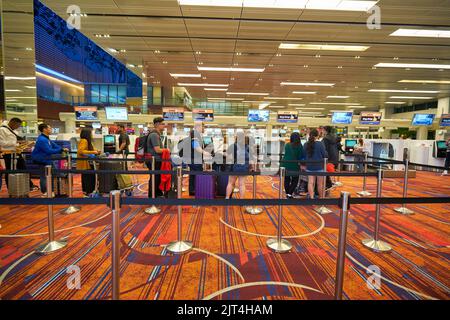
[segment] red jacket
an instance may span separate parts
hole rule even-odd
[[[161,174],[161,182],[159,186],[160,190],[163,191],[169,191],[171,187],[171,178],[172,178],[171,174]],[[161,164],[161,170],[164,171],[171,171],[172,169],[172,165],[170,161],[163,161]],[[170,152],[168,149],[164,149],[162,154],[161,156],[162,160],[170,160],[171,156]]]

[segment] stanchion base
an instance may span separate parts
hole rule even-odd
[[[161,212],[161,208],[155,207],[157,206],[153,206],[144,210],[145,214],[147,214],[152,215],[157,214]]]
[[[400,208],[395,208],[394,210],[399,213],[405,215],[413,215],[414,213],[413,211],[405,207],[398,207]]]
[[[263,212],[263,208],[259,207],[255,207],[251,206],[250,207],[246,207],[245,212],[252,215],[258,215],[262,213]]]
[[[315,209],[316,212],[322,215],[333,213],[333,211],[324,206],[322,206],[320,207]]]
[[[343,185],[343,183],[338,181],[334,183],[334,186],[338,187],[342,187]]]
[[[233,191],[233,193],[239,193],[240,191],[240,189],[238,188],[234,188]]]
[[[367,191],[364,190],[356,193],[360,196],[367,197],[365,196],[370,196],[373,194]]]
[[[192,242],[184,241],[176,241],[169,243],[169,244],[166,248],[170,253],[177,254],[181,254],[190,251],[193,247],[193,246]]]
[[[81,208],[74,206],[69,206],[69,207],[63,210],[62,213],[63,214],[67,215],[75,213],[81,210],[79,209]]]
[[[57,240],[59,241],[55,241],[49,242],[40,246],[36,249],[36,252],[40,254],[48,254],[59,250],[63,248],[67,245],[67,240]]]
[[[362,241],[363,245],[377,252],[387,252],[392,250],[391,246],[387,243],[383,241],[379,240],[376,240],[372,238],[370,238]]]
[[[278,253],[284,253],[288,252],[292,249],[292,245],[288,240],[284,239],[281,240],[281,242],[277,242],[279,241],[275,238],[269,238],[266,243],[269,248],[274,251]]]

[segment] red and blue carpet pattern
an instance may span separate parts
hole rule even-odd
[[[194,250],[184,255],[174,256],[167,252],[165,245],[176,239],[177,207],[163,207],[162,214],[151,216],[143,214],[144,207],[137,206],[124,206],[121,211],[121,274],[120,299],[333,299],[339,215],[338,207],[331,207],[335,213],[320,216],[310,207],[297,206],[285,207],[283,211],[283,233],[293,245],[293,251],[285,254],[274,253],[266,247],[267,238],[276,234],[278,207],[266,207],[261,215],[253,216],[245,214],[242,208],[232,207],[227,209],[211,206],[205,207],[183,207],[183,238],[194,242]],[[46,256],[37,255],[34,250],[47,239],[47,206],[8,206],[2,205],[0,212],[0,299],[111,299],[111,216],[106,206],[83,206],[80,212],[70,215],[59,214],[63,206],[54,206],[56,238],[67,238],[69,244],[64,249]],[[410,216],[400,215],[393,210],[397,205],[382,205],[381,238],[394,248],[390,253],[374,253],[363,246],[361,241],[373,234],[375,205],[356,205],[352,207],[348,228],[344,291],[344,299],[450,299],[450,204],[434,205],[408,205],[417,214]],[[410,179],[409,196],[450,196],[450,177],[441,177],[433,173],[419,173],[416,179]],[[257,198],[277,197],[278,178],[258,177]],[[354,197],[361,188],[361,178],[341,178],[344,186],[331,191],[337,197],[340,191],[350,191]],[[383,186],[383,196],[401,196],[402,179],[385,179]],[[79,266],[81,273],[81,289],[71,289],[67,285],[72,275],[67,268],[73,265]],[[369,285],[375,277],[367,269],[376,266],[381,272],[380,288],[374,288]],[[142,185],[133,193],[137,196],[146,196],[146,177],[140,176]],[[368,181],[368,190],[375,194],[376,181],[372,177]],[[252,182],[248,178],[247,195],[251,195]],[[77,178],[75,196],[81,196]],[[7,192],[3,190],[0,195],[6,198]],[[39,196],[39,192],[33,192],[31,196]]]

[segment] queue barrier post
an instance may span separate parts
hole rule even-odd
[[[364,174],[363,179],[363,187],[362,191],[357,192],[358,195],[363,197],[370,196],[373,194],[366,190],[367,184],[367,178]],[[367,164],[368,158],[368,154],[366,153],[364,153],[364,162],[365,160],[364,168],[364,172],[366,175],[368,167]]]
[[[340,180],[340,176],[338,176],[337,179],[337,181],[333,184],[337,187],[342,187],[343,185],[343,184]],[[342,169],[342,161],[343,160],[339,159],[338,166],[338,172],[340,173]]]
[[[112,211],[112,235],[111,246],[112,254],[111,252],[112,284],[112,300],[120,300],[120,191],[115,190],[110,192],[110,207]]]
[[[407,157],[405,160],[405,171],[404,175],[403,192],[403,198],[407,198],[408,188],[408,178],[409,164],[409,160]],[[414,213],[415,212],[407,208],[405,204],[401,205],[403,206],[393,209],[397,212],[404,215],[413,215]]]
[[[157,214],[161,212],[161,208],[157,207],[154,205],[153,205],[149,208],[145,209],[145,211],[144,211],[146,214],[153,215]],[[156,188],[155,178],[155,174],[153,173],[151,176],[151,180],[152,186],[151,184],[152,190],[152,199],[154,199],[156,198],[155,194]],[[156,158],[152,157],[152,162],[151,167],[153,172],[155,169],[155,159]]]
[[[177,227],[177,241],[170,242],[166,249],[170,252],[174,254],[181,254],[190,251],[193,247],[192,242],[182,240],[182,206],[178,204]],[[182,180],[183,176],[182,171],[182,167],[177,167],[177,195],[178,199],[182,199]]]
[[[329,214],[333,212],[333,211],[328,208],[324,205],[323,205],[320,207],[315,209],[316,212],[322,215]],[[325,176],[323,176],[323,180],[322,189],[323,198],[325,198],[326,190],[326,185],[327,177]],[[327,165],[328,159],[326,158],[324,158],[324,172],[327,172]],[[318,175],[317,177],[317,181],[319,179]],[[318,187],[318,182],[317,185]],[[320,198],[320,193],[319,196]]]
[[[53,205],[48,204],[48,242],[40,246],[36,250],[36,252],[42,254],[48,254],[54,252],[63,248],[67,245],[67,240],[55,240],[54,224]],[[46,182],[47,192],[47,198],[51,199],[53,197],[52,178],[52,167],[53,166],[49,165],[45,167]]]
[[[346,246],[346,240],[348,220],[350,192],[341,192],[341,213],[339,226],[338,247],[337,260],[336,265],[335,288],[335,300],[342,300],[343,287],[344,279],[345,266]]]
[[[284,253],[289,252],[292,248],[292,244],[287,240],[282,238],[282,218],[283,206],[279,204],[278,216],[277,237],[268,239],[266,243],[269,248],[274,251],[278,253]],[[283,197],[283,188],[285,176],[286,169],[283,167],[280,167],[279,196],[280,201]]]
[[[253,215],[257,215],[262,213],[263,212],[263,208],[262,207],[254,206],[248,206],[250,207],[246,207],[245,211],[249,214]],[[253,175],[253,199],[256,199],[256,188],[257,176],[255,175]]]
[[[377,203],[376,206],[375,224],[374,229],[374,234],[373,238],[369,238],[362,241],[363,245],[371,249],[376,252],[387,252],[391,250],[391,246],[387,243],[383,241],[379,240],[380,212],[381,214],[381,204]],[[382,193],[382,186],[383,172],[380,168],[378,171],[377,184],[377,197],[381,199]]]
[[[73,196],[73,175],[72,173],[68,173],[68,194],[69,198],[72,198]],[[80,208],[76,206],[72,205],[71,204],[68,208],[64,209],[62,213],[67,215],[75,213],[81,210],[80,209]],[[70,170],[72,170],[72,156],[69,152],[67,162],[67,168]]]

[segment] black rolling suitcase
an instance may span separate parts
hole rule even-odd
[[[98,175],[99,193],[103,194],[104,193],[108,193],[113,190],[118,190],[118,183],[116,178],[116,174],[110,173],[99,173]],[[123,170],[123,163],[120,161],[99,161],[99,170],[111,170],[118,171]]]

